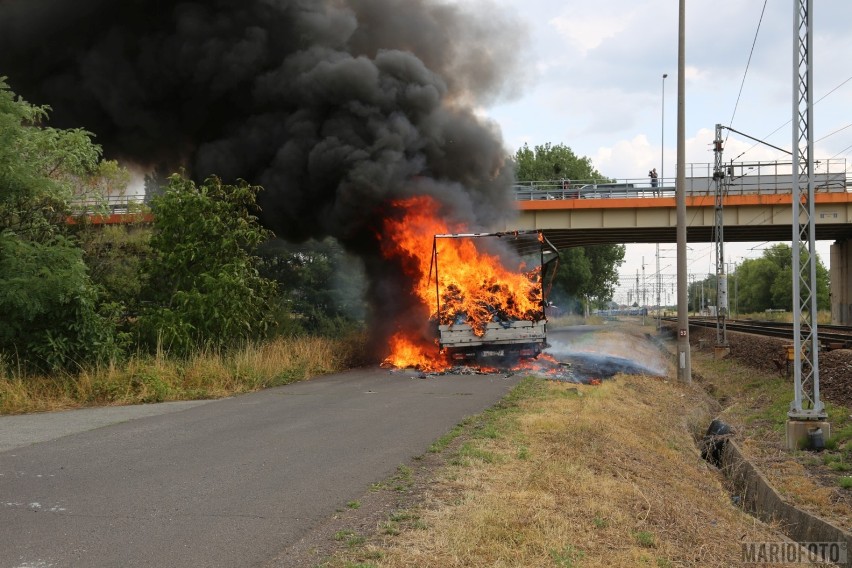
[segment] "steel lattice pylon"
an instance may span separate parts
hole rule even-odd
[[[722,125],[717,124],[715,129],[714,152],[715,159],[713,176],[715,185],[715,217],[714,234],[716,265],[716,292],[717,346],[727,346],[726,319],[728,310],[727,283],[724,256],[724,231],[723,200],[726,181],[722,158],[723,154]]]
[[[794,24],[793,127],[792,131],[793,161],[793,239],[792,243],[794,354],[794,396],[788,415],[791,419],[822,420],[827,416],[819,395],[819,347],[816,318],[817,314],[816,261],[814,222],[813,110],[810,97],[813,78],[811,18],[813,0],[794,0],[795,10]],[[803,252],[807,258],[802,259]]]

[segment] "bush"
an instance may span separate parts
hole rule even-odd
[[[104,362],[121,355],[127,337],[117,333],[112,306],[97,306],[97,290],[88,277],[81,250],[62,237],[55,237],[47,243],[25,241],[9,233],[0,234],[0,351],[15,355],[24,368],[42,371],[77,370],[83,365]]]
[[[186,356],[198,349],[233,347],[264,336],[272,322],[271,302],[276,292],[276,282],[260,277],[257,268],[258,258],[252,253],[260,243],[269,238],[270,233],[262,228],[253,214],[258,187],[241,182],[236,185],[226,185],[216,178],[210,178],[200,186],[176,174],[171,177],[164,194],[154,199],[152,206],[155,220],[150,256],[143,266],[146,284],[142,293],[149,306],[141,310],[137,328],[141,342],[152,349],[162,347],[177,356]]]

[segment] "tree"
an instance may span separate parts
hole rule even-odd
[[[150,257],[143,264],[145,279],[141,296],[150,304],[140,314],[138,328],[141,341],[151,347],[162,346],[178,356],[185,356],[200,348],[226,348],[264,336],[273,321],[271,307],[276,290],[275,282],[261,277],[258,272],[259,258],[253,253],[259,244],[271,237],[271,233],[261,227],[255,214],[258,188],[243,181],[228,186],[213,176],[199,186],[182,176],[173,174],[164,193],[152,200],[152,210],[155,218]]]
[[[363,299],[366,281],[363,267],[354,258],[347,256],[340,244],[332,239],[294,244],[274,239],[262,245],[258,253],[262,261],[260,269],[262,275],[278,283],[283,312],[279,323],[295,330],[325,334],[338,332],[341,326],[348,327],[365,317],[366,308]]]
[[[746,313],[762,312],[769,308],[774,307],[772,300],[772,285],[781,270],[776,263],[769,259],[765,258],[745,260],[737,269],[736,274],[738,282],[738,296],[739,311]]]
[[[516,153],[514,157],[516,172],[516,176],[519,181],[538,181],[560,179],[564,178],[574,180],[603,180],[607,179],[594,168],[589,157],[577,157],[571,149],[563,144],[552,145],[548,143],[536,146],[532,149],[525,143]]]
[[[19,364],[27,370],[47,371],[76,370],[88,364],[108,361],[121,355],[127,338],[115,332],[115,314],[110,312],[110,307],[98,304],[98,291],[89,278],[81,250],[65,237],[58,236],[48,242],[26,241],[6,232],[0,234],[0,345],[0,351],[8,357],[16,357]]]
[[[84,223],[75,226],[74,235],[77,239],[92,280],[98,287],[103,301],[115,303],[120,310],[128,315],[137,314],[139,309],[139,299],[143,283],[142,262],[150,253],[151,227],[140,224],[95,226]]]
[[[734,277],[737,281],[739,311],[744,312],[762,312],[768,309],[777,309],[792,310],[792,249],[788,244],[779,243],[765,250],[761,258],[745,260],[737,269]],[[817,279],[816,288],[818,309],[830,309],[829,284],[829,272],[818,257],[816,267]],[[801,257],[802,267],[808,262],[808,253],[802,248]],[[802,308],[806,310],[810,307],[803,304]]]
[[[607,302],[611,300],[619,280],[618,267],[623,263],[626,250],[625,245],[600,245],[584,247],[585,255],[589,258],[591,269],[591,277],[585,293],[594,303],[598,307],[602,307]]]
[[[0,189],[0,231],[11,231],[23,238],[35,240],[47,240],[64,231],[70,199],[83,180],[98,170],[101,148],[92,143],[90,134],[82,129],[62,130],[42,126],[48,116],[48,107],[36,107],[16,97],[0,77]]]
[[[591,261],[586,257],[584,247],[575,247],[560,251],[559,262],[550,293],[550,300],[562,309],[572,313],[583,313],[585,304],[586,292],[588,285],[592,278]]]
[[[599,245],[591,247],[576,247],[560,251],[560,264],[553,282],[552,299],[566,309],[576,312],[582,312],[588,300],[600,307],[612,298],[618,279],[617,268],[623,263],[625,251],[624,245]],[[548,143],[532,149],[526,144],[516,152],[514,159],[516,167],[516,176],[519,181],[537,181],[557,179],[586,180],[603,180],[607,179],[593,167],[590,159],[586,157],[577,157],[571,149],[563,144],[553,145]]]
[[[43,126],[48,116],[48,108],[34,106],[16,97],[0,77],[0,355],[27,370],[74,370],[84,365],[101,362],[120,355],[123,338],[116,331],[113,307],[99,302],[99,291],[90,278],[80,250],[75,242],[65,237],[70,198],[81,184],[97,175],[101,150],[84,130],[59,130]]]

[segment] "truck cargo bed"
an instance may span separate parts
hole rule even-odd
[[[439,342],[441,347],[474,347],[484,345],[495,345],[539,343],[544,343],[546,339],[546,321],[542,320],[537,322],[522,320],[517,321],[500,323],[490,322],[486,325],[485,331],[482,336],[475,335],[471,326],[467,324],[439,325]]]

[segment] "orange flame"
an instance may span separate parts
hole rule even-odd
[[[538,284],[540,272],[536,269],[525,274],[523,264],[516,271],[507,268],[499,256],[478,249],[473,239],[455,238],[436,239],[437,264],[433,255],[433,235],[463,232],[465,227],[452,227],[440,218],[437,202],[430,197],[420,196],[393,203],[401,216],[386,219],[379,237],[383,255],[400,263],[407,274],[416,284],[413,293],[428,312],[430,318],[442,324],[468,323],[477,335],[482,335],[488,321],[539,320],[544,317]],[[398,367],[415,366],[425,370],[435,370],[446,367],[439,359],[436,345],[430,344],[429,340],[401,330],[390,341],[391,354],[385,362]],[[437,271],[437,293],[434,280]]]
[[[392,366],[398,368],[417,368],[427,372],[437,372],[445,370],[450,367],[444,360],[438,357],[437,347],[424,339],[418,341],[418,338],[407,337],[402,332],[398,332],[389,340],[390,354],[383,362],[383,366]]]

